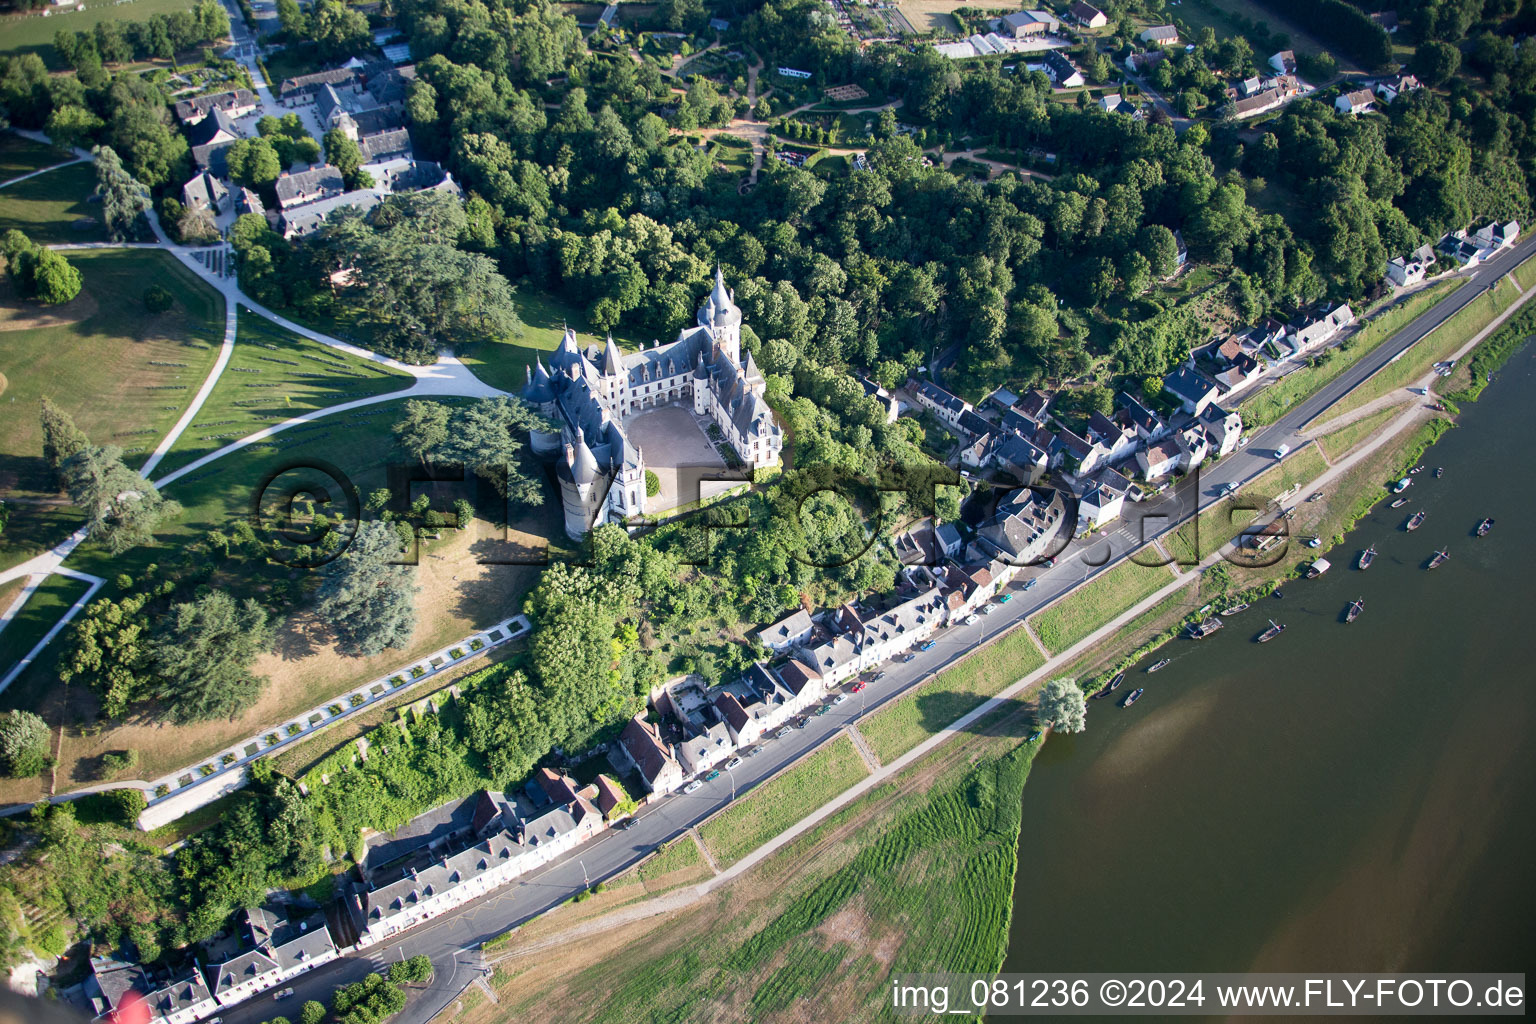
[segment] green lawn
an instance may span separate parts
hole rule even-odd
[[[524,324],[523,334],[515,338],[463,347],[459,354],[465,364],[481,379],[493,386],[516,393],[526,384],[525,367],[532,364],[536,353],[551,353],[559,344],[567,323],[576,330],[581,348],[602,344],[604,339],[592,332],[584,312],[553,297],[537,292],[526,286],[520,286],[514,296],[517,312]],[[624,352],[634,351],[653,340],[628,333],[622,328],[613,335]],[[674,334],[656,340],[668,343],[676,339]],[[699,297],[701,301],[708,288],[700,284]]]
[[[45,395],[66,410],[94,442],[122,446],[134,465],[169,431],[207,375],[223,333],[223,300],[167,254],[153,250],[73,250],[68,257],[84,277],[81,294],[69,303],[49,309],[10,300],[9,284],[0,284],[0,378],[7,415],[0,419],[0,487],[12,494],[52,496],[47,472],[42,460],[41,431],[36,410]],[[10,526],[0,537],[0,565],[13,564],[58,542],[78,521],[59,506],[16,504]],[[141,298],[148,282],[160,283],[174,294],[176,303],[166,314],[150,314]]]
[[[1528,291],[1536,287],[1536,259],[1526,259],[1512,274],[1523,290]]]
[[[8,181],[16,177],[58,164],[72,158],[71,154],[61,148],[39,142],[8,132],[0,134],[0,182]]]
[[[72,6],[64,10],[44,8],[50,16],[42,17],[40,12],[30,15],[8,15],[0,20],[0,54],[13,55],[35,51],[51,68],[63,68],[63,64],[56,54],[52,44],[57,31],[64,29],[80,32],[90,32],[98,22],[112,20],[147,22],[153,14],[192,10],[194,0],[134,0],[130,3],[122,3],[111,0],[85,0],[85,12],[76,12]]]
[[[1486,291],[1416,344],[1398,360],[1388,364],[1356,388],[1332,409],[1334,416],[1358,408],[1378,398],[1405,387],[1430,373],[1434,363],[1448,358],[1496,319],[1503,311],[1518,301],[1524,301],[1531,293],[1520,294],[1509,281],[1501,278],[1494,289]]]
[[[722,867],[729,865],[793,824],[867,775],[866,765],[847,737],[841,736],[745,796],[701,827],[699,832],[716,863]]]
[[[176,469],[240,437],[316,409],[409,387],[413,380],[409,375],[299,336],[242,307],[238,314],[237,344],[228,366],[198,415],[157,469],[157,475]]]
[[[685,834],[662,847],[638,868],[638,877],[643,882],[650,883],[675,872],[704,865],[703,857],[695,841]]]
[[[1044,661],[1043,655],[1024,629],[1016,628],[993,643],[974,652],[936,677],[858,723],[858,729],[883,765],[892,761],[979,705],[986,699],[1038,668]]]
[[[84,595],[89,586],[88,582],[55,574],[48,577],[31,596],[17,615],[0,633],[0,677],[8,672],[16,662],[27,655],[72,604]],[[34,708],[37,694],[23,686],[13,685],[0,695],[0,709]],[[0,612],[8,608],[15,595],[8,593]],[[41,674],[28,672],[19,678]]]
[[[1400,415],[1404,410],[1400,407],[1389,407],[1366,416],[1318,438],[1318,442],[1330,460],[1337,460],[1346,454],[1357,445],[1371,437],[1391,420]]]
[[[1440,282],[1385,310],[1339,347],[1328,351],[1326,359],[1318,365],[1293,372],[1254,395],[1239,406],[1245,423],[1256,426],[1271,423],[1293,405],[1336,378],[1357,361],[1441,299],[1460,283]]]
[[[0,234],[11,229],[19,229],[35,242],[46,244],[107,241],[107,235],[99,219],[100,207],[87,201],[96,184],[95,166],[85,161],[40,175],[0,190]],[[88,219],[92,223],[83,227],[75,227]]]
[[[1031,619],[1037,636],[1049,652],[1056,654],[1065,650],[1171,581],[1172,575],[1166,567],[1151,568],[1127,560],[1073,592]]]

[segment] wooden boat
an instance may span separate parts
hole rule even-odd
[[[1486,518],[1481,521],[1476,529],[1476,536],[1481,537],[1486,536],[1494,526],[1495,520],[1491,518]]]
[[[1305,574],[1305,578],[1310,579],[1314,579],[1324,574],[1332,565],[1324,558],[1318,558],[1311,563]]]
[[[1137,701],[1144,692],[1144,688],[1137,688],[1126,695],[1122,703],[1121,707],[1128,707]]]
[[[1243,611],[1247,610],[1251,605],[1246,602],[1241,602],[1218,612],[1218,616],[1224,617],[1238,614]]]
[[[1409,519],[1405,525],[1405,530],[1411,532],[1418,529],[1423,523],[1427,514],[1424,510],[1420,510]]]
[[[1369,568],[1373,562],[1377,552],[1373,544],[1360,554],[1358,564],[1358,568],[1363,571]]]
[[[1444,564],[1449,558],[1448,550],[1443,549],[1436,552],[1427,565],[1427,569],[1433,570]]]
[[[1191,626],[1187,635],[1192,639],[1202,639],[1221,629],[1224,624],[1219,617],[1211,617]]]
[[[1407,498],[1400,498],[1395,500],[1391,504],[1390,508],[1399,508],[1408,503],[1409,499]]]
[[[1278,636],[1287,628],[1285,624],[1277,624],[1271,619],[1269,628],[1255,638],[1256,642],[1261,643],[1266,643]]]
[[[1443,476],[1443,467],[1436,467],[1434,471],[1434,477],[1438,479]]]
[[[1172,659],[1163,659],[1146,669],[1147,674],[1154,673],[1162,670],[1172,663]]]
[[[1108,685],[1108,690],[1112,691],[1118,688],[1124,680],[1125,676],[1125,672],[1121,671],[1115,675]]]
[[[1358,598],[1351,603],[1346,613],[1346,623],[1353,623],[1363,610],[1363,598]]]

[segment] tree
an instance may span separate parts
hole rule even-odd
[[[149,189],[126,170],[118,154],[112,147],[103,145],[93,149],[97,179],[95,194],[101,200],[103,215],[108,232],[115,241],[121,241],[133,236],[139,218],[151,209]]]
[[[31,272],[33,294],[42,303],[52,305],[68,302],[80,293],[82,283],[80,272],[58,252],[50,249],[39,249]]]
[[[397,962],[390,966],[388,980],[395,985],[427,982],[433,975],[433,965],[429,956],[418,954],[406,960]]]
[[[0,714],[0,772],[15,778],[34,776],[45,770],[51,762],[50,752],[50,731],[42,719],[33,712],[19,709]]]
[[[61,409],[48,397],[44,396],[40,403],[41,422],[44,458],[57,480],[62,484],[62,479],[59,474],[65,461],[90,445],[89,439],[74,423],[71,417]]]
[[[336,167],[342,174],[348,189],[361,187],[355,182],[363,161],[361,151],[356,141],[339,128],[327,131],[323,136],[324,149],[328,162]]]
[[[86,512],[90,537],[105,544],[112,554],[119,554],[133,546],[152,543],[154,531],[162,519],[178,515],[182,508],[177,502],[165,498],[142,476],[122,463],[122,450],[115,446],[90,445],[70,456],[62,465],[64,485],[74,503]]]
[[[445,403],[432,401],[409,400],[405,403],[403,419],[393,427],[399,444],[406,452],[416,458],[425,466],[430,462],[437,451],[448,439],[448,427],[451,411]]]
[[[403,647],[413,634],[416,620],[413,567],[396,563],[403,553],[400,538],[387,523],[375,521],[360,524],[348,550],[330,566],[330,573],[321,583],[316,611],[321,620],[333,625],[340,651],[350,655],[373,655],[392,647]]]
[[[144,292],[143,299],[146,309],[156,314],[168,311],[174,303],[174,296],[169,290],[159,285],[152,285]]]
[[[326,1008],[321,1002],[310,1000],[304,1003],[299,1014],[299,1024],[323,1024],[326,1013]]]
[[[365,978],[338,991],[333,998],[332,1009],[339,1024],[378,1024],[402,1010],[405,1006],[406,996],[402,990],[379,974],[370,974]]]
[[[158,680],[155,695],[166,703],[172,722],[187,723],[221,717],[233,718],[258,698],[266,680],[251,673],[249,664],[271,645],[273,630],[265,610],[251,597],[239,604],[225,591],[215,589],[190,602],[175,604],[156,628],[147,648],[148,660]]]
[[[1086,726],[1086,700],[1083,691],[1072,679],[1063,677],[1049,681],[1042,690],[1038,702],[1037,720],[1040,725],[1064,732],[1083,732]]]
[[[49,137],[55,144],[69,148],[81,146],[89,142],[104,126],[104,122],[84,107],[72,104],[65,104],[55,108],[48,118],[45,129]]]
[[[147,806],[147,800],[142,789],[135,786],[126,786],[109,790],[104,796],[111,805],[115,814],[125,827],[136,827],[139,816]]]
[[[177,231],[183,243],[191,245],[206,245],[218,241],[219,234],[215,218],[211,210],[204,206],[199,205],[185,210],[176,225]]]
[[[1454,45],[1447,42],[1432,40],[1419,45],[1415,51],[1412,65],[1415,71],[1429,87],[1438,87],[1446,83],[1459,69],[1461,61],[1461,51]]]
[[[441,446],[439,457],[444,461],[460,463],[491,483],[506,497],[533,506],[542,504],[543,496],[540,481],[523,473],[517,455],[524,445],[519,438],[535,425],[542,425],[542,418],[518,399],[500,397],[480,400],[454,411],[446,442]]]
[[[238,139],[226,149],[226,159],[230,178],[240,184],[253,188],[257,188],[274,183],[282,172],[282,165],[275,148],[267,138]]]

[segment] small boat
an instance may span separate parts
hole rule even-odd
[[[1438,479],[1443,476],[1443,467],[1436,467],[1434,471],[1434,477]]]
[[[1321,538],[1314,536],[1306,539],[1305,543],[1306,547],[1315,549],[1321,546]]]
[[[1121,707],[1128,707],[1137,701],[1144,692],[1144,688],[1137,688],[1126,695],[1122,703]]]
[[[1224,624],[1219,617],[1211,617],[1191,626],[1188,631],[1188,636],[1192,639],[1202,639],[1221,629]]]
[[[1241,602],[1217,613],[1218,615],[1223,617],[1235,615],[1250,608],[1250,604],[1246,602]]]
[[[1436,552],[1425,568],[1433,570],[1444,564],[1449,559],[1448,550],[1443,549]]]
[[[1427,514],[1424,510],[1420,510],[1409,519],[1405,525],[1405,530],[1411,532],[1418,529],[1423,523]]]
[[[1324,574],[1332,565],[1324,558],[1318,558],[1312,562],[1305,574],[1305,578],[1310,579],[1314,579]]]
[[[1115,675],[1108,685],[1108,690],[1112,691],[1120,686],[1125,677],[1125,673],[1122,671]]]
[[[1145,669],[1147,673],[1154,673],[1162,670],[1172,663],[1172,659],[1163,659]]]
[[[1400,493],[1408,488],[1413,482],[1410,477],[1404,477],[1397,482],[1393,487],[1394,493]]]
[[[1377,552],[1373,544],[1360,554],[1358,564],[1358,568],[1363,571],[1369,568],[1373,562]]]
[[[1346,613],[1346,623],[1353,623],[1363,610],[1363,598],[1358,598],[1351,603]]]
[[[1258,643],[1266,643],[1278,636],[1287,628],[1285,624],[1276,624],[1271,618],[1270,623],[1270,628],[1258,635],[1255,639]]]
[[[1320,500],[1324,497],[1323,492],[1319,491],[1312,494],[1305,500],[1309,503],[1312,503]]]
[[[1106,685],[1094,693],[1088,698],[1091,700],[1095,700],[1100,699],[1108,695],[1109,691],[1109,687]]]
[[[1494,526],[1495,520],[1491,518],[1486,518],[1479,523],[1476,529],[1476,536],[1481,537],[1486,536]]]
[[[1391,504],[1390,508],[1399,508],[1408,503],[1409,499],[1405,498],[1400,498],[1395,500]]]

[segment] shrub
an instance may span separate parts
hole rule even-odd
[[[311,1000],[304,1003],[299,1013],[299,1024],[322,1024],[326,1014],[326,1010],[323,1004],[317,1001]]]
[[[135,787],[127,787],[108,791],[106,795],[112,806],[114,811],[127,827],[135,827],[140,813],[147,807],[147,800],[142,790]]]
[[[351,706],[356,707],[361,705],[365,702],[366,698],[363,694],[354,693],[348,698]]]
[[[68,938],[67,933],[62,923],[56,921],[34,938],[32,945],[37,952],[52,956],[62,956],[68,947]]]
[[[146,308],[152,313],[158,314],[168,311],[174,303],[174,297],[170,291],[159,285],[152,285],[144,292],[143,299]]]
[[[418,955],[391,965],[388,974],[388,980],[395,985],[427,982],[433,975],[433,966],[430,958],[425,955]]]
[[[302,726],[298,723],[290,723],[286,728],[287,734],[291,736],[299,734],[302,730]]]
[[[334,703],[328,706],[327,711],[331,716],[338,716],[342,714],[344,709],[340,703]]]
[[[36,775],[48,768],[52,761],[49,752],[49,730],[43,720],[31,711],[15,710],[0,716],[0,773],[13,777],[24,777]]]
[[[655,472],[646,469],[645,474],[646,493],[648,497],[653,497],[659,494],[661,489],[660,479]]]
[[[156,798],[162,798],[169,795],[170,789],[169,784],[162,783],[156,787],[154,792]]]

